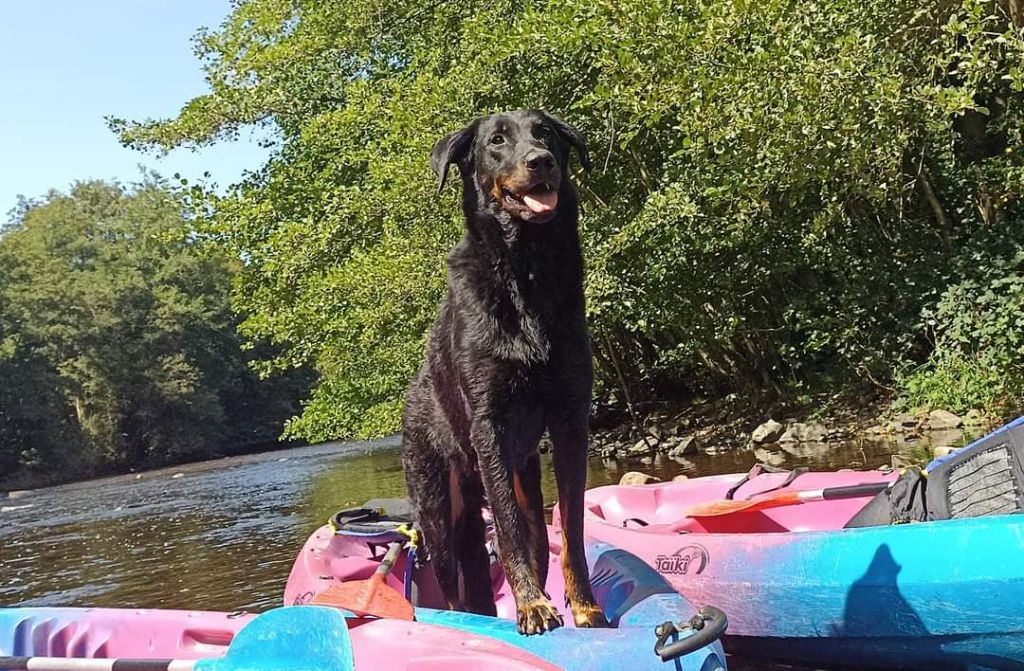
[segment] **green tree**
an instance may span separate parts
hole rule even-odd
[[[75,432],[69,409],[64,403],[58,392],[59,385],[56,373],[39,354],[35,343],[25,338],[17,329],[8,303],[0,299],[0,379],[3,383],[0,387],[0,474],[11,474],[25,467],[34,468],[46,463],[61,469],[68,467],[61,447],[76,447],[79,437]],[[7,281],[3,254],[0,250],[0,296],[4,295]]]
[[[812,384],[825,378],[884,383],[901,361],[922,361],[934,347],[920,314],[963,277],[964,259],[988,252],[978,236],[995,226],[1004,247],[1021,245],[1018,202],[1024,69],[1019,2],[890,0],[766,1],[583,0],[409,3],[242,0],[217,30],[200,32],[196,45],[212,91],[188,102],[174,119],[136,123],[111,120],[126,144],[157,149],[214,142],[256,123],[276,129],[281,146],[272,159],[217,206],[210,231],[245,262],[235,294],[247,336],[267,338],[286,348],[270,365],[314,364],[321,376],[312,398],[290,432],[315,439],[395,430],[403,385],[415,368],[444,283],[442,257],[460,231],[454,188],[438,197],[425,160],[433,141],[479,113],[518,107],[544,107],[562,114],[588,136],[597,167],[581,183],[590,316],[604,393],[656,394],[667,386],[701,392],[749,391]]]
[[[0,437],[5,463],[43,471],[71,468],[71,475],[173,462],[271,440],[296,409],[304,376],[294,375],[270,382],[259,382],[243,353],[229,299],[232,269],[238,265],[224,254],[204,248],[191,225],[182,196],[155,177],[131,188],[100,182],[77,183],[67,195],[54,192],[22,209],[0,240],[0,366],[6,368]]]

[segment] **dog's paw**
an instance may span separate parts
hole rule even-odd
[[[517,619],[518,629],[521,634],[527,635],[538,634],[555,629],[563,625],[563,618],[548,598],[539,598],[517,608]]]
[[[581,604],[572,608],[575,625],[578,628],[605,628],[610,625],[600,607],[595,604]]]

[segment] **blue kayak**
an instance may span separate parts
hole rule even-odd
[[[1014,422],[930,466],[922,490],[927,493],[926,521],[844,528],[872,502],[898,507],[899,496],[831,498],[823,492],[866,489],[897,480],[898,473],[844,471],[740,474],[694,478],[687,481],[640,486],[606,486],[586,493],[585,533],[640,556],[694,603],[714,603],[730,615],[725,647],[732,654],[831,668],[1024,670],[1024,515],[1020,514],[1024,479],[1020,456],[1024,443],[1024,419]],[[738,503],[780,500],[799,493],[810,495],[800,503],[706,516],[686,514],[710,502]]]
[[[587,542],[586,550],[595,597],[614,629],[560,628],[539,636],[524,636],[518,632],[515,621],[454,611],[417,608],[417,621],[438,624],[493,638],[520,648],[569,671],[614,671],[627,668],[633,671],[726,671],[725,657],[718,639],[724,633],[727,623],[724,613],[716,608],[704,608],[699,616],[691,603],[679,594],[656,572],[635,556],[625,551],[600,542]],[[692,621],[706,628],[699,631],[684,626],[664,633],[659,627]]]
[[[320,669],[324,671],[351,671],[354,667],[353,649],[344,614],[332,609],[278,608],[260,616],[198,611],[98,608],[16,607],[0,609],[0,669],[139,669],[183,671],[268,671],[275,669]]]
[[[334,608],[305,606],[278,608],[259,615],[239,613],[146,609],[34,607],[0,609],[0,670],[112,671],[413,671],[560,671],[558,666],[495,639],[445,627],[397,619],[355,619]]]

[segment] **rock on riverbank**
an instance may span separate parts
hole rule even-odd
[[[975,409],[961,416],[944,409],[896,414],[889,413],[880,403],[833,414],[820,419],[778,416],[750,419],[751,409],[729,404],[727,399],[722,402],[692,406],[676,412],[653,412],[636,421],[626,422],[612,428],[594,431],[591,442],[591,453],[602,458],[648,461],[658,455],[688,464],[686,457],[701,453],[710,454],[739,449],[754,449],[767,455],[780,450],[795,456],[805,456],[827,448],[832,444],[860,437],[909,443],[921,440],[924,445],[934,446],[937,455],[964,444],[966,436],[979,435],[999,421]]]

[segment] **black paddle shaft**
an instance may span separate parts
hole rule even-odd
[[[874,495],[886,490],[892,484],[888,482],[873,483],[827,488],[821,490],[821,496],[822,500],[829,500]]]
[[[10,671],[97,671],[166,671],[172,664],[180,668],[191,668],[195,660],[121,659],[80,658],[36,657],[6,657],[0,656],[0,668]]]

